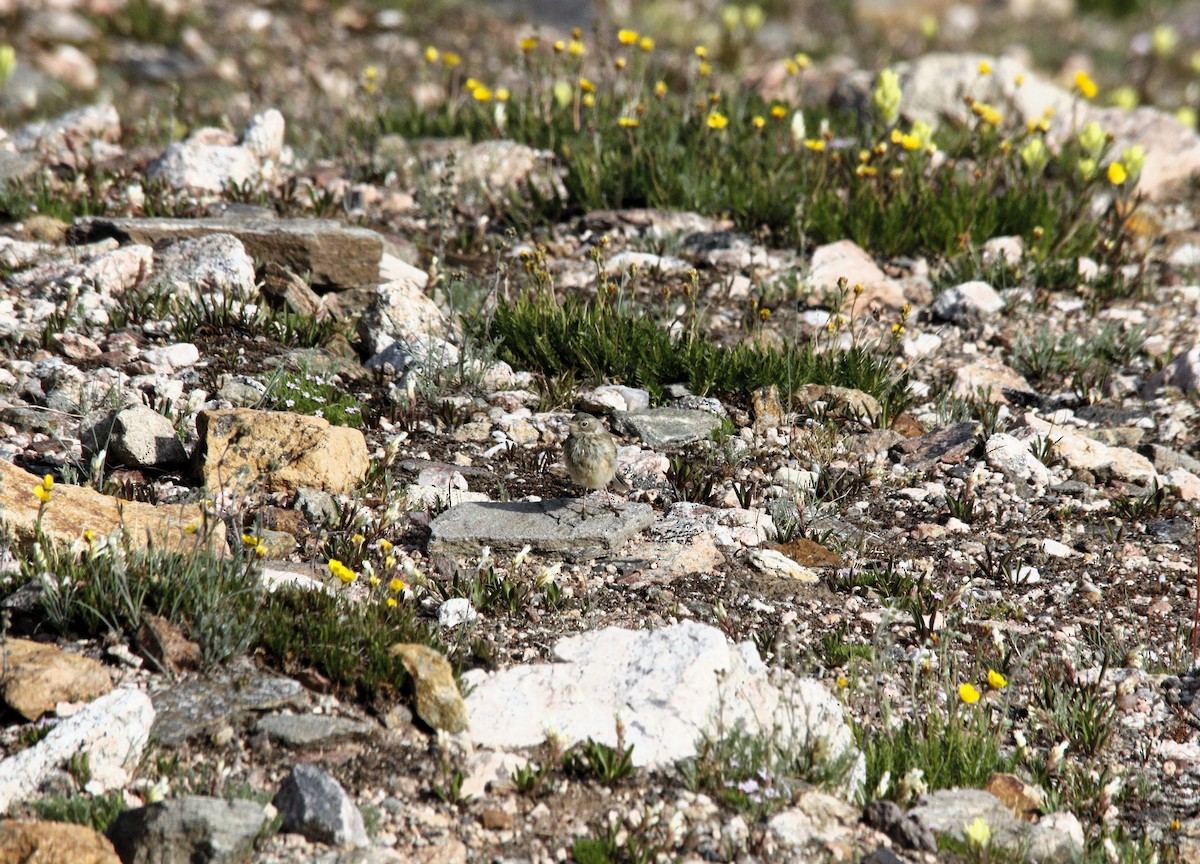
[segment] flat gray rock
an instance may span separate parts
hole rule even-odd
[[[218,675],[209,680],[197,678],[181,682],[150,695],[157,714],[152,733],[165,747],[176,747],[195,736],[210,733],[221,724],[249,711],[263,711],[287,707],[301,708],[306,706],[308,699],[301,685],[291,679],[255,671]]]
[[[1043,817],[1039,823],[1033,824],[1017,819],[1000,800],[985,790],[969,789],[945,789],[920,797],[907,816],[936,835],[946,835],[965,843],[967,826],[980,818],[990,828],[991,846],[1026,860],[1045,862],[1065,862],[1078,860],[1084,849],[1084,832],[1076,817],[1067,812],[1056,812]]]
[[[903,441],[892,447],[890,452],[906,467],[916,471],[931,472],[939,463],[958,464],[970,455],[978,443],[976,434],[977,424],[973,422],[963,422],[940,428],[921,436]]]
[[[609,502],[591,499],[584,502],[579,499],[554,499],[540,502],[470,502],[453,507],[440,514],[431,525],[430,552],[452,554],[477,552],[486,545],[494,551],[516,551],[529,544],[535,552],[560,554],[571,560],[601,557],[614,553],[627,541],[654,523],[654,510],[648,505],[639,503]]]
[[[240,864],[251,860],[254,842],[267,819],[265,807],[252,801],[196,796],[185,796],[125,811],[110,825],[107,834],[123,864],[162,864],[166,862],[204,862],[208,864]]]
[[[137,405],[111,412],[79,433],[86,458],[90,458],[100,451],[107,451],[106,463],[111,466],[163,469],[187,463],[188,455],[178,437],[173,423],[165,416],[146,406]]]
[[[345,288],[378,284],[380,280],[379,266],[384,249],[384,241],[380,234],[368,229],[343,226],[332,220],[308,219],[279,219],[245,220],[236,219],[104,218],[78,219],[71,231],[72,242],[79,242],[83,238],[112,236],[122,241],[161,245],[166,242],[221,233],[230,234],[240,240],[248,254],[256,259],[281,264],[299,273],[311,272],[313,282]]]
[[[369,724],[344,718],[309,714],[292,715],[284,714],[272,714],[261,717],[255,725],[256,731],[267,735],[273,740],[290,747],[304,747],[337,741],[347,738],[360,738],[368,735],[372,728]]]
[[[631,412],[617,412],[612,419],[614,429],[622,434],[639,438],[647,447],[654,448],[675,446],[706,439],[721,422],[719,418],[705,411],[670,408],[658,408]]]

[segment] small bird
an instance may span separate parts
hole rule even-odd
[[[605,489],[614,478],[617,466],[617,447],[611,435],[596,417],[584,412],[578,412],[569,421],[570,432],[564,446],[564,459],[568,473],[574,483],[584,487],[585,495],[589,489]]]

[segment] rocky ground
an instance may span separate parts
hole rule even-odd
[[[1200,49],[1194,2],[1114,20],[1024,4],[855,10],[853,36],[831,11],[782,9],[726,74],[774,98],[786,85],[765,57],[828,44],[805,79],[803,99],[861,103],[880,65],[905,56],[903,105],[931,121],[954,116],[985,55],[1000,81],[1029,66],[1021,117],[1081,110],[1068,93],[1072,74],[1127,41],[1121,68],[1159,108],[1083,107],[1122,143],[1146,147],[1135,252],[1118,275],[1086,257],[1049,290],[1030,276],[1022,237],[995,236],[977,249],[970,279],[934,256],[877,258],[849,240],[784,246],[719,216],[648,208],[565,211],[561,221],[517,230],[505,213],[562,188],[554,155],[505,140],[355,138],[376,103],[398,88],[419,101],[426,46],[458,51],[495,76],[531,24],[451,4],[418,12],[362,4],[227,8],[222,5],[0,3],[17,62],[0,91],[0,346],[0,515],[5,533],[0,809],[0,859],[65,861],[652,861],[1200,860],[1200,723],[1196,677],[1200,392],[1200,137],[1164,110],[1195,102],[1195,83],[1154,71],[1155,23],[1172,23],[1180,51]],[[525,367],[479,328],[532,284],[601,302],[610,280],[632,308],[723,345],[865,347],[905,381],[904,398],[806,382],[719,396]],[[268,591],[262,607],[295,609],[291,630],[320,632],[320,651],[259,635],[234,610],[249,590],[222,588],[214,624],[146,606],[118,622],[55,618],[55,597],[88,597],[78,564],[149,546],[206,562],[227,554]],[[578,496],[561,463],[568,418],[582,408],[604,418],[617,439],[624,492]],[[686,57],[695,42],[716,42],[720,10],[648,4],[641,24]],[[571,38],[568,12],[539,27],[545,40]],[[938,53],[927,51],[929,15],[942,23]],[[996,753],[965,755],[941,744],[962,741]],[[752,771],[749,741],[768,742]]]

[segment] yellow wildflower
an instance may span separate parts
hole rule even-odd
[[[350,584],[357,578],[357,574],[338,559],[330,559],[327,566],[332,574],[345,584]]]
[[[974,102],[972,106],[973,112],[984,122],[994,126],[999,126],[1002,121],[1002,114],[995,107],[983,102]]]
[[[720,112],[714,110],[707,115],[706,122],[709,128],[719,130],[723,130],[728,124],[728,118]]]
[[[1123,166],[1131,177],[1137,177],[1144,166],[1146,158],[1145,150],[1142,145],[1133,145],[1122,150],[1120,161]]]
[[[990,828],[985,820],[981,817],[976,817],[973,822],[965,825],[965,834],[968,841],[973,848],[981,849],[987,847],[990,842],[991,833]]]
[[[700,58],[703,59],[707,58],[708,54],[707,47],[700,45],[702,46],[696,46],[694,50],[695,55]]]
[[[385,604],[389,607],[397,607],[398,603],[397,599],[393,597],[388,597]]]
[[[1086,72],[1081,70],[1075,73],[1073,80],[1074,88],[1086,99],[1092,99],[1098,94],[1098,88],[1094,80]]]
[[[424,58],[427,64],[432,64],[437,63],[441,56],[439,50],[432,46],[427,46],[424,51]]]
[[[756,129],[762,129],[765,125],[766,121],[765,118],[760,115],[756,115],[751,119],[752,126]]]
[[[583,95],[582,102],[583,106],[589,108],[593,108],[596,102],[594,94],[588,93]]]
[[[987,675],[988,686],[996,690],[1002,689],[1007,686],[1008,682],[1005,676],[1001,673],[993,669],[989,669]]]
[[[372,587],[376,587],[381,584],[381,578],[375,575],[371,575],[368,580],[368,584]]]
[[[44,485],[39,485],[34,488],[34,494],[37,499],[44,504],[48,503],[51,499],[51,493],[45,489]]]
[[[578,39],[572,39],[567,46],[567,52],[570,56],[578,58],[584,56],[586,52],[586,49],[583,43]]]
[[[45,474],[42,479],[41,486],[48,493],[52,491],[55,483],[53,476],[49,474]]]
[[[480,103],[488,103],[493,97],[493,93],[487,86],[480,85],[472,89],[472,96],[474,100]]]
[[[877,174],[877,168],[874,166],[859,164],[855,170],[856,176],[863,178],[875,177]]]
[[[668,91],[668,86],[665,81],[660,80],[656,82],[654,89],[654,95],[658,98],[664,98]]]
[[[1117,186],[1121,186],[1126,182],[1128,175],[1124,166],[1118,161],[1113,161],[1108,167],[1107,172],[1107,178],[1112,185]]]
[[[613,63],[614,67],[617,71],[621,71],[625,69],[627,65],[627,61],[625,57],[621,56],[615,57]]]
[[[774,105],[770,110],[771,116],[776,119],[782,119],[786,117],[788,112],[786,107],[782,105]]]
[[[357,545],[362,545],[365,541],[365,536],[360,533],[356,533],[350,538],[351,542]]]
[[[888,67],[880,72],[872,93],[872,102],[878,117],[883,124],[889,127],[895,123],[899,116],[899,111],[902,94],[898,73]]]
[[[1170,57],[1178,47],[1179,36],[1174,27],[1168,24],[1160,24],[1154,28],[1151,35],[1152,49],[1155,55],[1161,58]]]
[[[89,528],[84,530],[83,535],[83,539],[89,544],[94,543],[95,539],[95,532]]]
[[[393,593],[399,593],[404,590],[407,586],[405,582],[399,578],[393,578],[390,582],[388,588]]]
[[[801,52],[794,55],[793,60],[799,69],[802,70],[807,69],[812,63],[812,59],[808,54]]]
[[[639,40],[638,45],[643,52],[649,52],[653,51],[655,44],[654,39],[648,36],[644,36]]]
[[[498,87],[495,92],[495,99],[499,102],[507,102],[510,98],[511,94],[508,88],[504,87]]]
[[[578,81],[579,89],[585,93],[595,93],[597,88],[595,84],[587,78],[581,77]]]
[[[566,49],[566,43],[562,40],[556,40],[553,44],[553,49],[555,53],[559,54],[563,53]]]
[[[520,40],[519,45],[521,51],[525,53],[530,53],[538,46],[540,39],[536,36],[529,36]]]
[[[845,675],[839,675],[836,680],[836,684],[839,689],[845,689],[848,685],[849,682]]]
[[[241,536],[241,540],[244,546],[250,548],[256,547],[261,542],[259,538],[251,534],[243,533]]]
[[[795,75],[799,73],[799,68],[792,59],[789,58],[784,60],[784,66],[785,70],[788,75]]]
[[[639,121],[635,118],[627,117],[620,117],[617,122],[620,127],[629,128],[637,127],[639,125]]]
[[[640,37],[637,31],[629,29],[620,29],[617,35],[619,43],[626,45],[632,45],[638,42]]]
[[[819,139],[805,139],[805,147],[814,152],[821,152],[825,150],[826,146],[826,141],[823,139],[817,138]]]
[[[706,77],[711,74],[712,68],[708,62],[702,61],[699,65],[698,70],[699,76]]]
[[[981,60],[978,64],[978,71],[981,76],[986,76],[991,74],[993,70],[991,64],[985,60]]]
[[[1016,87],[1020,87],[1024,84],[1025,76],[1023,73],[1019,73],[1014,76],[1013,82]]]
[[[444,52],[442,56],[442,63],[448,68],[454,68],[460,65],[462,61],[460,55],[452,52]]]
[[[958,694],[961,700],[968,705],[978,702],[981,697],[980,691],[970,683],[962,683],[958,689]]]

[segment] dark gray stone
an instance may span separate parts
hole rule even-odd
[[[936,838],[930,830],[911,817],[898,805],[892,801],[880,800],[867,805],[863,813],[863,821],[874,829],[884,833],[903,848],[925,851],[937,852]]]
[[[268,819],[263,806],[250,801],[194,796],[185,796],[125,811],[110,825],[107,834],[123,864],[247,864],[251,861],[254,841]]]
[[[891,454],[906,467],[919,472],[930,472],[941,463],[958,464],[968,457],[978,445],[977,424],[973,422],[964,422],[940,428],[926,434],[898,443],[890,449]]]
[[[370,845],[360,811],[338,782],[324,771],[313,765],[301,764],[294,767],[274,797],[273,802],[282,816],[282,830],[301,834],[310,840],[339,846],[348,845],[362,847]]]
[[[430,553],[474,554],[486,545],[496,552],[514,552],[529,544],[535,553],[558,553],[571,560],[602,557],[613,553],[632,537],[654,524],[654,510],[647,504],[590,500],[572,499],[554,499],[540,502],[472,502],[453,507],[438,516],[431,525]]]
[[[301,685],[292,679],[262,673],[257,670],[220,672],[209,679],[191,678],[150,695],[157,714],[152,733],[164,747],[176,747],[196,736],[210,734],[222,725],[248,712],[273,710],[285,707],[302,708],[307,707],[308,697]]]
[[[290,747],[305,747],[338,741],[347,738],[360,738],[369,735],[373,728],[369,724],[344,718],[321,715],[300,714],[296,715],[282,714],[270,714],[260,718],[255,727],[256,731],[268,735],[271,739]]]
[[[612,420],[613,429],[621,434],[639,438],[646,447],[655,448],[675,446],[706,439],[720,423],[720,418],[704,411],[669,408],[659,408],[643,411],[614,413]]]

